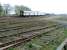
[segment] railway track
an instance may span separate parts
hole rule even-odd
[[[45,26],[47,26],[48,24],[45,24],[45,25],[43,24],[41,25],[39,24],[38,26],[37,24],[29,24],[29,25],[27,25],[25,24],[25,26],[19,24],[15,26],[15,25],[12,25],[13,26],[9,25],[9,27],[6,27],[4,26],[3,28],[2,27],[0,27],[0,37],[3,37],[1,36],[1,33],[3,36],[6,36],[8,32],[9,33],[8,35],[11,35],[13,31],[14,32],[14,34],[18,33],[18,32],[22,32],[22,33],[26,31],[33,30],[33,29],[35,30],[34,28],[36,28],[36,29],[45,28]],[[53,25],[52,23],[51,25]],[[50,25],[49,25],[50,26]],[[26,27],[25,26],[26,26]]]
[[[55,25],[47,26],[39,28],[27,30],[28,31],[21,31],[21,32],[17,34],[6,35],[4,36],[0,36],[0,38],[10,37],[13,36],[17,36],[19,34],[19,35],[25,33],[26,33],[34,31],[41,30],[48,28],[49,28],[57,26],[56,23]],[[18,28],[14,27],[16,28],[12,28],[12,30],[23,29],[20,27]],[[3,30],[1,31],[0,29],[0,32],[12,31],[10,30],[5,29],[7,30]]]
[[[0,27],[0,30],[8,29],[9,30],[9,29],[19,28],[19,27],[22,28],[23,25],[25,25],[24,23],[22,24],[20,23],[21,25],[19,25],[19,23],[16,24],[15,25],[13,24],[13,25],[9,25],[9,26],[5,27],[2,28]],[[35,26],[42,26],[47,23],[44,23],[44,24],[35,25],[31,27],[35,27]],[[27,24],[27,23],[26,24]],[[35,23],[34,23],[35,24]],[[47,24],[48,24],[48,23]],[[32,25],[33,25],[33,24]]]
[[[45,33],[48,33],[54,30],[61,28],[62,26],[61,25],[54,25],[49,27],[45,27],[46,28],[36,29],[36,30],[31,30],[31,31],[23,32],[18,34],[19,36],[18,36],[18,39],[4,43],[0,44],[0,49],[2,49],[2,50],[7,50],[8,48],[10,48],[10,47],[15,47],[21,44],[20,44],[28,41],[35,37],[38,36],[45,32]],[[3,38],[5,38],[5,37],[12,37],[12,36],[16,36],[17,34],[14,35],[10,35],[10,36],[5,36]],[[39,31],[41,31],[40,33]],[[24,34],[21,34],[24,33]],[[20,34],[20,35],[19,35]],[[20,38],[21,37],[21,38]]]
[[[20,27],[25,25],[26,26],[30,26],[28,25],[33,26],[43,26],[45,24],[50,24],[48,22],[44,22],[36,21],[25,21],[27,22],[19,21],[20,22],[16,21],[18,22],[14,21],[15,22],[11,21],[7,20],[9,21],[5,21],[5,23],[0,23],[0,30],[3,29],[7,29],[11,28]],[[1,21],[0,20],[0,22],[1,22]]]
[[[0,23],[10,22],[9,21],[11,22],[12,21],[16,23],[25,22],[29,22],[33,20],[33,18],[23,18],[11,17],[2,17],[4,18],[0,18]],[[34,20],[36,19],[35,17]],[[24,21],[25,20],[27,21]]]

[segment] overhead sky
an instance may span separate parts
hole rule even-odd
[[[62,14],[60,13],[65,14],[63,13],[67,14],[67,0],[0,0],[1,4],[11,4],[12,6],[15,5],[24,5],[31,8],[33,11],[42,11],[47,13],[51,13]]]

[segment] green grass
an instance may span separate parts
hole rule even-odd
[[[59,17],[61,18],[57,18],[57,20],[66,21],[67,21],[67,17]]]
[[[6,49],[9,50],[16,50],[13,48],[8,48],[10,49]]]
[[[67,37],[67,29],[64,30],[65,37]]]

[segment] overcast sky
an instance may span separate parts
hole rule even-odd
[[[1,3],[4,4],[19,5],[24,5],[31,8],[33,11],[42,11],[48,13],[57,13],[55,14],[66,13],[67,15],[67,0],[0,0]]]

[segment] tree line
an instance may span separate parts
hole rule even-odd
[[[20,11],[31,11],[31,9],[25,6],[21,5],[20,6],[18,5],[12,6],[8,4],[2,4],[4,5],[0,4],[0,16],[5,16],[12,15],[13,12],[15,15],[20,15]]]

